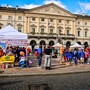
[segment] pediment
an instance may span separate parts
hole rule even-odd
[[[62,26],[58,26],[58,28],[63,29],[63,27]]]
[[[78,30],[83,30],[80,28],[80,27],[76,29]]]
[[[44,25],[40,25],[40,27],[47,27]]]
[[[31,27],[38,27],[34,24],[31,24]]]
[[[37,13],[46,14],[59,15],[66,16],[77,17],[75,15],[64,9],[57,5],[53,3],[52,3],[50,4],[49,4],[35,8],[31,9],[30,12],[31,13]]]
[[[20,23],[18,23],[17,26],[24,26]]]
[[[0,25],[3,25],[1,22]]]
[[[87,28],[83,29],[86,30],[90,30]]]
[[[72,29],[70,27],[66,27],[66,29]]]

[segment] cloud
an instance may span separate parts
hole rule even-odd
[[[11,5],[5,4],[1,4],[2,7],[14,7]]]
[[[40,6],[41,5],[31,4],[27,5],[27,4],[22,5],[24,6],[20,6],[20,8],[30,9],[33,8]]]
[[[74,12],[73,13],[77,14],[81,14],[81,10],[78,9]]]
[[[87,3],[79,2],[79,5],[81,9],[81,13],[85,13],[85,14],[90,11],[90,3]]]
[[[54,3],[58,5],[63,8],[65,8],[67,7],[63,4],[62,3],[60,0],[45,0],[44,3],[45,4]]]
[[[67,7],[63,4],[62,3],[60,0],[46,0],[41,4],[45,4],[54,3],[58,5],[63,8],[65,8]],[[29,9],[34,8],[42,5],[34,4],[26,4],[21,6],[20,7],[20,8],[24,8]]]
[[[90,3],[85,3],[79,2],[79,4],[81,7],[82,8],[86,10],[90,10]]]
[[[45,0],[41,3],[43,4],[25,4],[17,7],[22,8],[29,9],[41,6],[42,5],[49,4],[50,3],[54,3],[65,9],[66,9],[66,6],[59,0]],[[3,4],[0,6],[6,7],[7,5],[8,4]],[[12,7],[13,7],[15,6],[9,5],[7,6]]]

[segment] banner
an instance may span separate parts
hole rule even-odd
[[[0,47],[4,49],[6,49],[6,43],[4,43],[0,42]]]
[[[0,63],[14,63],[15,59],[15,57],[13,56],[2,56],[0,59]]]
[[[27,46],[27,40],[25,39],[20,40],[19,38],[19,40],[17,39],[11,40],[13,39],[6,39],[8,40],[4,39],[0,39],[0,41],[5,42],[7,46]]]

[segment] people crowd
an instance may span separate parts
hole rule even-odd
[[[60,62],[60,64],[66,64],[64,63],[69,62],[71,66],[73,63],[73,61],[75,65],[82,64],[89,64],[89,60],[88,60],[90,56],[90,48],[88,47],[81,49],[83,48],[79,49],[81,48],[65,48],[62,44],[62,47],[58,48],[54,48],[49,45],[47,47],[43,47],[42,49],[42,45],[39,45],[39,48],[36,50],[35,50],[33,55],[35,55],[37,59],[37,64],[38,68],[41,68],[42,66],[42,57],[45,56],[44,61],[44,66],[46,70],[50,70],[51,68],[51,64],[52,58],[58,58]],[[8,46],[4,52],[3,50],[0,46],[0,57],[2,57],[4,55],[11,55],[11,54],[15,56],[15,62],[16,62],[20,63],[17,65],[20,67],[30,67],[30,64],[33,62],[29,60],[27,60],[26,56],[28,55],[29,57],[31,52],[32,54],[32,52],[31,48],[27,48],[27,50],[25,47],[21,47],[17,46],[18,47],[9,46],[9,48]]]
[[[26,67],[24,66],[30,67],[29,61],[30,63],[31,61],[30,60],[26,60],[26,55],[28,55],[31,51],[31,49],[29,48],[27,48],[27,51],[25,47],[13,46],[9,46],[5,49],[7,50],[2,49],[2,47],[0,47],[0,57],[5,56],[3,55],[8,56],[14,56],[15,58],[15,62],[18,62],[18,66],[21,67]]]

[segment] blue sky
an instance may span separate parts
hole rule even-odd
[[[84,14],[82,13],[90,15],[90,0],[0,0],[0,6],[4,6],[9,5],[10,7],[14,7],[17,6],[21,8],[27,8],[28,9],[40,6],[45,4],[52,3],[52,2],[56,4],[69,11],[72,13],[80,14]]]

